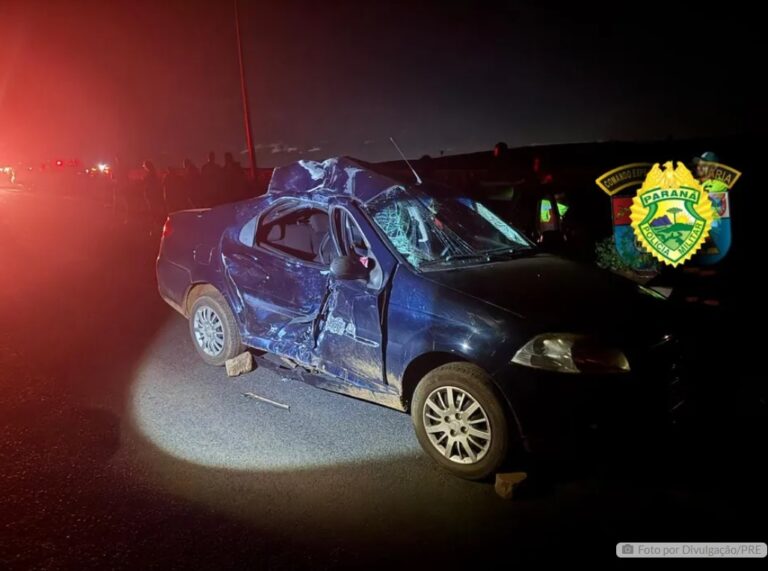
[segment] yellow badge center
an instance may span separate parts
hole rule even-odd
[[[653,165],[633,200],[631,211],[631,224],[638,240],[647,251],[657,259],[666,264],[677,266],[692,258],[708,238],[713,220],[712,205],[708,194],[701,184],[680,161],[675,168],[672,162],[666,162],[662,169],[658,163]]]

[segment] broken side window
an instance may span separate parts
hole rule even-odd
[[[380,289],[383,279],[383,273],[370,247],[370,243],[351,214],[342,208],[336,208],[333,217],[339,242],[340,254],[344,256],[355,256],[361,264],[369,270],[368,286],[374,289]]]
[[[297,258],[303,261],[329,265],[332,253],[332,242],[330,238],[328,213],[324,209],[296,201],[283,201],[261,217],[256,233],[255,244],[263,248]]]

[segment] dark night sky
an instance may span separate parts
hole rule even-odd
[[[755,129],[765,118],[757,76],[766,65],[751,61],[764,51],[758,19],[733,3],[716,11],[636,2],[630,11],[599,10],[575,1],[567,9],[543,8],[536,2],[316,2],[240,0],[255,138],[260,166],[345,154],[372,160],[395,158],[387,137],[393,135],[411,156],[487,149],[501,139],[512,145],[612,139],[656,138],[737,133]],[[163,164],[189,155],[201,163],[207,149],[239,151],[244,148],[232,1],[161,2],[0,0],[0,160],[40,160],[75,157],[88,161],[107,160],[117,152],[132,160],[149,156]]]

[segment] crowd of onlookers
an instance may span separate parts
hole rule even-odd
[[[184,160],[181,168],[169,166],[164,172],[160,172],[151,160],[143,161],[141,179],[130,175],[130,170],[116,158],[110,168],[111,203],[115,212],[143,210],[159,218],[170,212],[191,208],[204,208],[227,202],[241,200],[253,195],[253,185],[239,163],[235,161],[231,153],[225,153],[223,165],[217,163],[215,153],[210,151],[207,161],[199,169],[190,158]]]
[[[206,208],[255,196],[264,192],[271,169],[257,170],[257,181],[236,161],[231,153],[225,153],[223,164],[217,163],[215,152],[209,152],[206,162],[200,168],[190,159],[185,159],[180,166],[169,165],[162,169],[149,159],[140,164],[128,164],[116,156],[111,163],[85,170],[79,161],[57,161],[37,167],[22,168],[15,182],[22,189],[36,193],[65,196],[99,202],[110,209],[115,216],[124,220],[141,219],[163,220],[168,213],[189,208]],[[10,185],[12,173],[10,168],[0,170],[0,184]]]

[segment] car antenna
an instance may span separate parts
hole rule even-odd
[[[408,167],[412,172],[415,178],[418,185],[422,185],[422,180],[415,169],[407,159],[393,137],[388,137]]]

